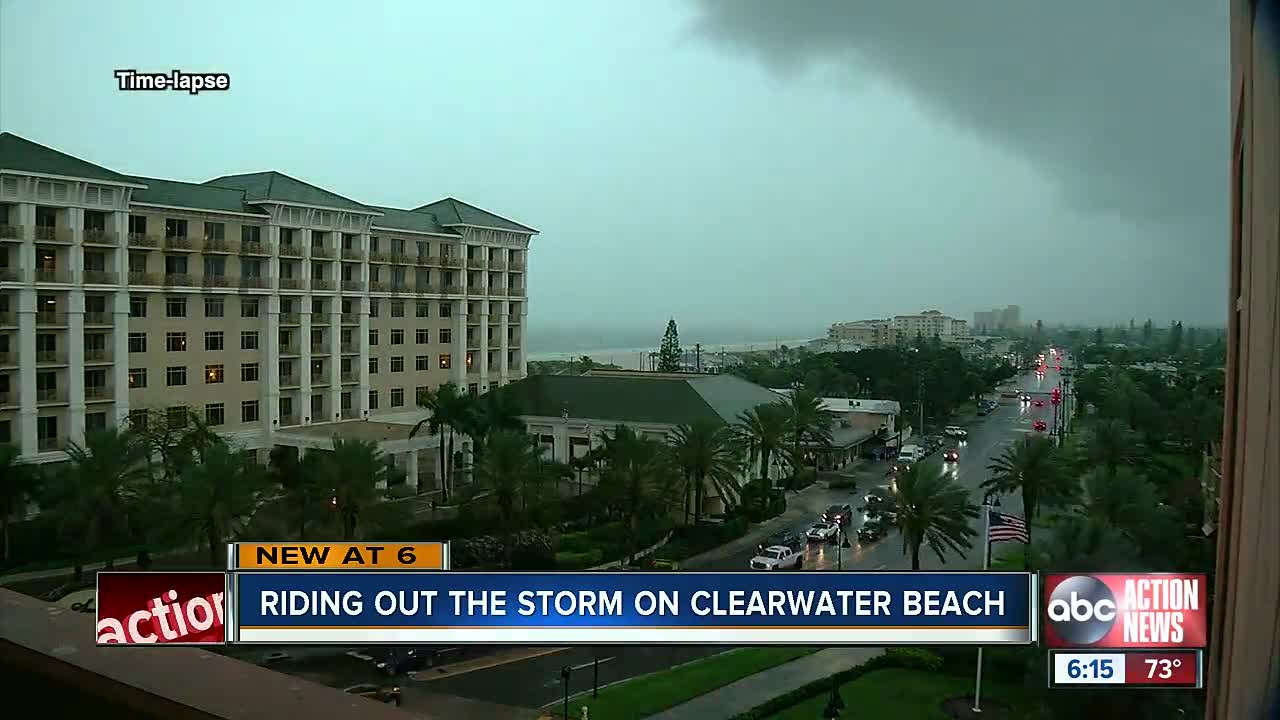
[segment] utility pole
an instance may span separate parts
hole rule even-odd
[[[918,433],[922,437],[924,433],[924,407],[923,403],[924,389],[924,380],[922,376],[919,379],[918,397],[919,417],[919,421],[920,423]]]
[[[702,349],[700,343],[696,343],[695,346],[695,370],[698,374],[702,372],[701,357],[702,353]]]

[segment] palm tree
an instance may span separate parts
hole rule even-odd
[[[760,405],[739,415],[735,430],[740,443],[746,447],[749,463],[759,463],[761,478],[768,487],[770,461],[778,457],[794,468],[796,458],[787,443],[787,426],[788,418],[785,407],[779,402]]]
[[[1139,525],[1159,507],[1160,500],[1156,487],[1144,477],[1126,466],[1113,470],[1098,468],[1085,474],[1082,481],[1085,489],[1084,508],[1087,515],[1106,522],[1117,529]]]
[[[39,477],[34,465],[19,462],[20,450],[15,445],[3,444],[0,448],[0,533],[3,544],[3,561],[11,560],[10,523],[24,511],[35,495]]]
[[[728,503],[738,496],[740,489],[737,482],[736,473],[739,467],[739,454],[732,430],[726,426],[707,423],[700,423],[691,425],[681,425],[667,438],[676,463],[683,473],[686,487],[682,493],[685,500],[685,522],[688,523],[691,497],[694,523],[701,521],[708,483],[715,488],[719,496]]]
[[[969,492],[946,473],[925,470],[921,465],[915,465],[897,478],[897,488],[892,497],[892,523],[902,533],[904,554],[911,554],[912,570],[920,571],[920,549],[927,545],[944,564],[948,549],[964,557],[966,551],[972,547],[972,538],[978,533],[971,527],[971,521],[979,516],[979,507],[969,500]]]
[[[361,516],[375,503],[385,497],[387,484],[393,473],[386,458],[374,442],[355,439],[334,438],[333,451],[325,455],[321,465],[322,476],[333,489],[332,506],[341,519],[343,540],[354,540]]]
[[[831,420],[824,407],[822,399],[813,391],[805,387],[798,387],[791,392],[784,404],[786,412],[788,434],[792,444],[792,457],[797,461],[793,467],[793,476],[800,471],[801,445],[805,442],[825,447],[831,443]]]
[[[1031,522],[1038,516],[1042,503],[1059,503],[1074,496],[1073,482],[1056,461],[1053,440],[1043,437],[1028,437],[1025,441],[1009,447],[987,466],[992,475],[981,484],[985,490],[1001,493],[1021,492],[1029,533]]]
[[[473,440],[473,465],[478,464],[484,452],[488,435],[492,432],[500,430],[523,431],[526,427],[520,416],[522,410],[513,402],[511,394],[500,391],[493,391],[478,397],[467,396],[470,405],[469,412],[462,413],[464,420],[462,430]]]
[[[1027,569],[1062,573],[1137,570],[1138,551],[1132,540],[1121,531],[1102,519],[1080,514],[1064,514],[1055,520],[1052,531],[1045,537],[1035,540],[1027,550]]]
[[[1140,444],[1136,433],[1123,421],[1112,419],[1104,419],[1094,423],[1089,430],[1082,448],[1083,459],[1092,467],[1101,467],[1112,470],[1122,465],[1132,464],[1140,455]]]
[[[210,567],[218,567],[221,551],[227,540],[235,534],[237,526],[253,516],[260,493],[266,487],[266,477],[260,465],[224,442],[217,442],[203,450],[203,462],[188,464],[184,469],[179,487],[179,517],[187,521],[189,529],[195,530],[208,545]]]
[[[291,529],[296,530],[298,541],[305,540],[309,528],[322,518],[324,513],[331,509],[332,488],[324,488],[321,476],[321,466],[324,460],[320,452],[310,452],[300,458],[297,447],[276,446],[271,452],[269,475],[272,482],[280,487],[284,494],[283,500],[287,508],[288,522],[293,524]]]
[[[430,415],[414,425],[409,434],[409,438],[414,438],[425,426],[432,435],[438,434],[442,437],[437,453],[440,457],[441,479],[441,500],[447,502],[453,493],[453,479],[451,472],[450,461],[453,455],[454,433],[468,424],[473,411],[472,397],[453,383],[449,381],[433,391],[424,391],[417,399],[418,405],[429,411]]]
[[[499,521],[506,567],[511,567],[514,548],[512,540],[515,528],[515,521],[519,507],[523,508],[529,495],[536,487],[539,471],[540,454],[535,440],[524,433],[508,429],[500,429],[490,434],[488,450],[475,466],[476,483],[492,491],[499,513]]]
[[[603,480],[606,485],[607,493],[621,513],[624,527],[624,545],[627,549],[628,562],[636,549],[633,545],[639,519],[669,510],[669,497],[665,496],[674,473],[665,445],[653,439],[641,437],[626,425],[618,425],[613,434],[604,436],[604,454],[607,459]]]

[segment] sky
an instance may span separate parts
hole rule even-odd
[[[1227,290],[1228,54],[1225,4],[1192,0],[1078,0],[1074,3],[913,0],[773,2],[769,0],[543,0],[308,2],[133,0],[122,3],[0,0],[0,128],[122,172],[198,182],[229,173],[276,169],[364,203],[411,207],[451,195],[540,230],[529,255],[530,339],[536,350],[657,344],[668,318],[677,318],[685,344],[817,336],[831,323],[936,309],[970,320],[974,311],[1017,303],[1027,321],[1111,324],[1134,318],[1202,324],[1224,323]],[[118,91],[113,70],[229,72],[227,93],[132,93]]]

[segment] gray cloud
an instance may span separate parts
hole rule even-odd
[[[984,139],[1019,153],[1058,181],[1070,204],[1088,212],[1116,214],[1173,224],[1189,222],[1209,228],[1225,219],[1228,139],[1228,71],[1226,3],[1203,0],[1003,0],[809,0],[789,3],[772,0],[694,0],[700,12],[696,30],[719,43],[753,53],[781,72],[797,72],[817,63],[832,62],[886,75],[953,123],[976,131]]]

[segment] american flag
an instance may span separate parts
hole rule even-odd
[[[1015,541],[1029,544],[1029,535],[1027,526],[1024,520],[1015,516],[1008,515],[993,511],[989,511],[989,525],[988,542]]]

